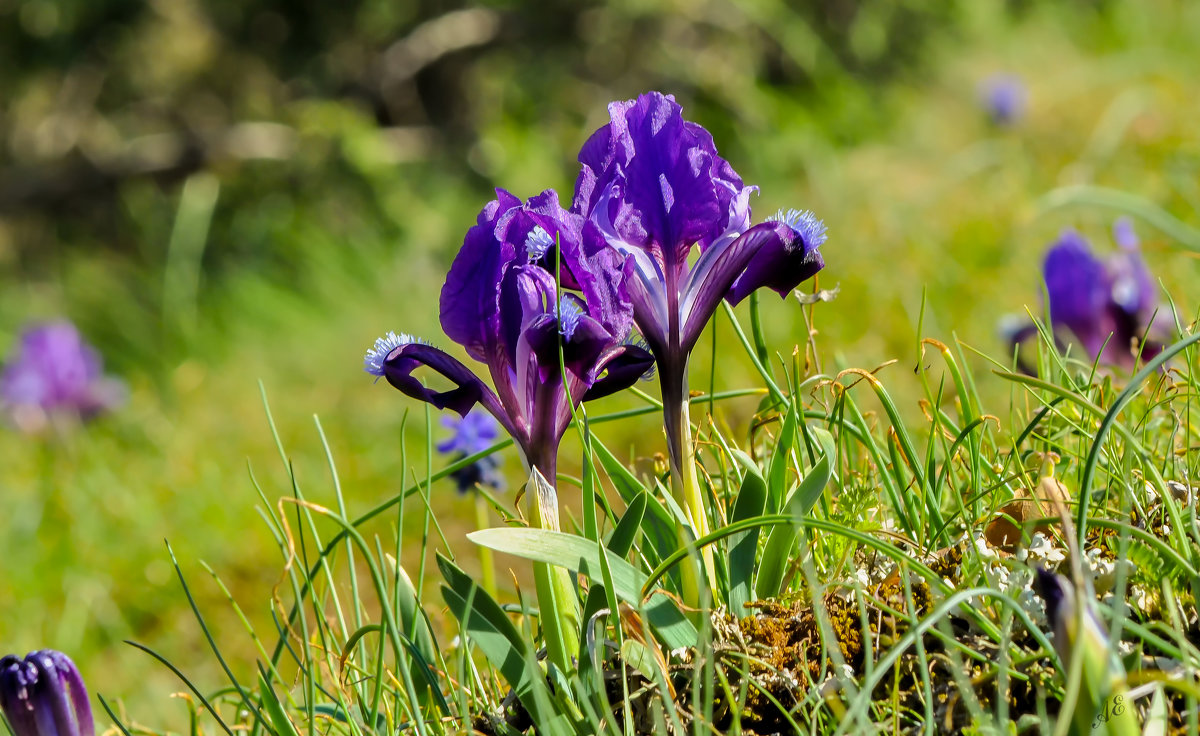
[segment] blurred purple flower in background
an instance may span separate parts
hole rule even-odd
[[[451,436],[436,446],[439,453],[451,455],[457,460],[487,450],[499,437],[499,425],[492,416],[483,411],[474,408],[463,418],[445,414],[441,419],[442,426],[452,431]],[[500,464],[498,456],[491,454],[451,474],[451,478],[455,480],[460,493],[466,493],[481,484],[499,490],[504,486],[504,480],[498,469]]]
[[[0,403],[22,430],[35,431],[47,423],[50,415],[58,413],[73,413],[85,419],[116,407],[125,400],[125,387],[121,381],[103,375],[101,358],[96,350],[86,343],[72,323],[62,321],[26,328],[18,341],[15,352],[0,375]]]
[[[86,688],[78,670],[68,656],[53,650],[43,650],[30,653],[23,660],[11,654],[0,659],[0,707],[12,728],[14,736],[94,736],[94,722]]]
[[[459,454],[467,456],[486,450],[495,442],[499,435],[499,424],[485,412],[472,409],[466,416],[459,418],[447,415],[441,418],[442,427],[452,431],[451,436],[437,445],[437,450],[444,454]]]
[[[995,74],[984,81],[980,88],[981,102],[991,121],[996,125],[1005,126],[1013,124],[1023,116],[1027,99],[1027,89],[1019,77],[1009,74]]]
[[[1172,329],[1172,319],[1159,305],[1156,287],[1139,253],[1139,243],[1130,222],[1123,218],[1113,226],[1113,236],[1121,250],[1104,262],[1094,255],[1087,240],[1075,230],[1065,230],[1045,255],[1043,273],[1048,304],[1050,326],[1059,339],[1068,334],[1084,349],[1089,357],[1102,363],[1130,369],[1140,360],[1150,359],[1160,352]],[[1017,344],[1037,333],[1033,326],[1025,326],[1008,335],[1012,343]]]

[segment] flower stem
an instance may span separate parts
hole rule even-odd
[[[681,544],[688,544],[711,531],[698,476],[691,432],[686,372],[686,366],[671,366],[661,372],[664,403],[664,419],[670,457],[672,494],[686,515],[690,530],[678,524],[677,535]],[[699,577],[693,565],[681,566],[683,581],[683,596],[686,603],[698,607],[701,602]],[[709,591],[714,593],[717,588],[715,564],[711,547],[699,550]]]
[[[482,588],[494,599],[498,596],[495,584],[494,563],[493,554],[491,549],[481,545],[477,545],[481,570]],[[479,492],[473,490],[476,528],[485,529],[490,526],[490,522],[487,499]]]
[[[574,584],[568,569],[547,563],[533,562],[533,567],[542,631],[550,661],[564,673],[569,673],[579,652],[578,633],[581,629],[581,614]],[[555,488],[542,473],[538,466],[533,465],[526,490],[530,524],[537,528],[559,531],[557,495]]]

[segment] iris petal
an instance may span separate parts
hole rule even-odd
[[[1049,305],[1050,320],[1053,325],[1067,327],[1080,341],[1090,356],[1098,354],[1111,330],[1106,308],[1110,287],[1103,263],[1096,259],[1084,238],[1074,231],[1065,231],[1046,255],[1043,270]]]
[[[718,156],[713,139],[702,126],[683,120],[682,109],[673,98],[653,91],[630,101],[612,103],[609,108],[611,120],[588,139],[579,156],[583,168],[577,180],[573,209],[598,222],[610,238],[647,251],[662,264],[664,272],[685,269],[688,251],[698,242],[703,249],[724,235],[733,221],[744,227],[749,220],[742,181],[727,162]]]
[[[516,247],[511,243],[496,239],[496,230],[509,215],[510,210],[521,205],[519,200],[504,190],[496,189],[497,199],[489,203],[478,216],[477,224],[469,230],[448,274],[440,295],[440,312],[442,329],[453,341],[465,347],[469,355],[480,361],[486,360],[489,344],[496,339],[499,317],[498,294],[502,275],[506,267],[516,257]]]
[[[412,398],[427,402],[439,409],[449,409],[464,417],[476,403],[482,404],[508,431],[516,436],[515,428],[506,414],[495,393],[461,362],[437,348],[419,343],[410,343],[394,350],[384,362],[384,376],[391,385]],[[452,382],[454,387],[445,391],[437,391],[427,388],[412,373],[421,366],[429,368]]]
[[[775,225],[776,237],[765,240],[750,260],[745,270],[733,284],[728,298],[732,304],[736,304],[758,288],[770,288],[785,297],[801,283],[815,275],[824,267],[823,258],[818,248],[824,241],[824,225],[813,219],[791,224],[784,221],[769,221],[762,225]]]
[[[625,345],[616,350],[604,363],[604,370],[596,379],[583,397],[583,401],[589,401],[613,394],[632,386],[654,367],[654,357],[648,350],[634,345]]]

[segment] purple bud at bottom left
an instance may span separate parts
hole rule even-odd
[[[87,691],[78,669],[67,655],[53,650],[41,650],[30,653],[23,660],[12,654],[0,659],[0,706],[15,736],[94,736],[94,723]]]

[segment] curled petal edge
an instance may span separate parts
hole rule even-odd
[[[439,409],[449,409],[464,417],[476,403],[482,404],[511,435],[517,436],[513,426],[496,394],[468,368],[455,358],[434,347],[418,343],[411,343],[397,348],[391,352],[383,362],[383,375],[391,385],[410,397],[426,402]],[[426,387],[413,373],[418,368],[423,366],[429,368],[455,384],[454,388],[440,392]]]
[[[634,345],[623,345],[615,348],[602,364],[603,371],[584,395],[582,401],[590,401],[616,393],[632,386],[654,366],[655,358],[647,349]]]

